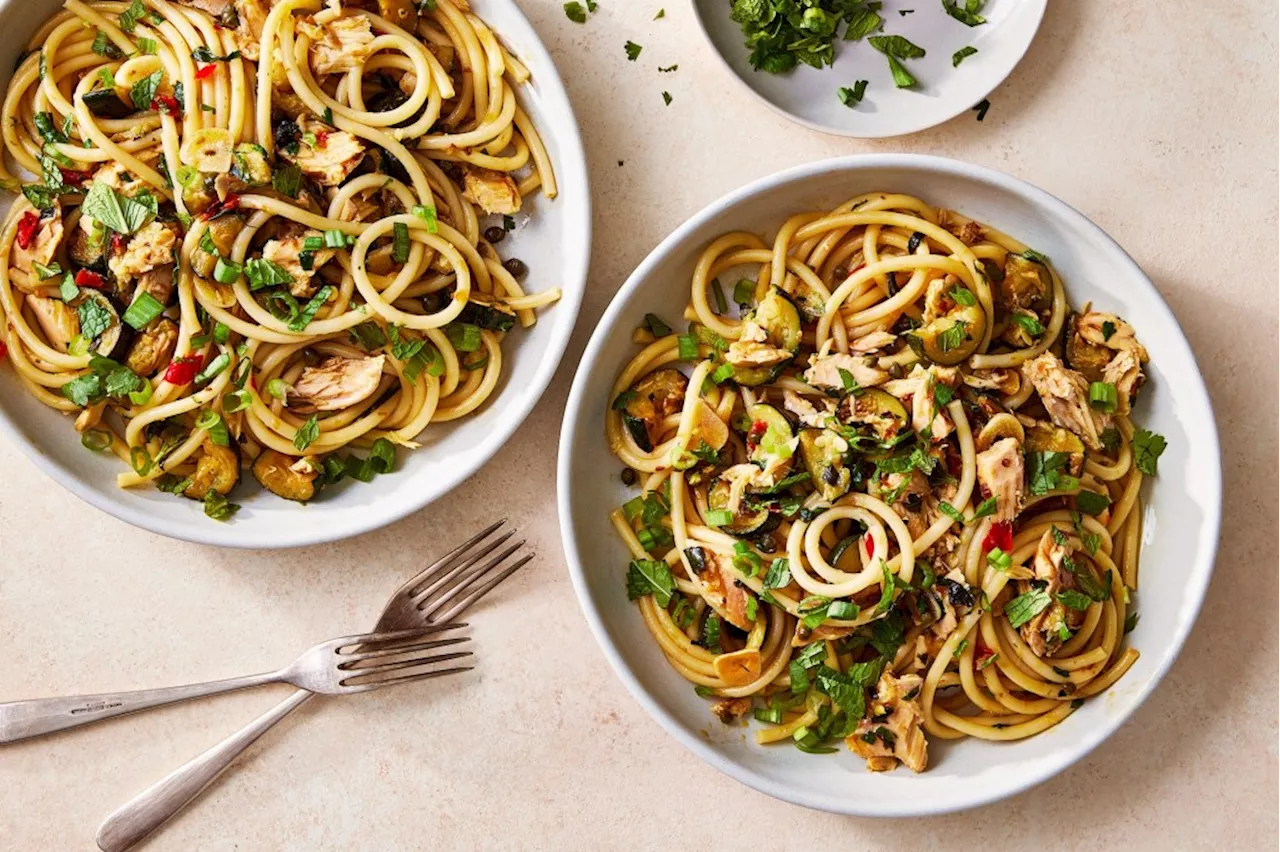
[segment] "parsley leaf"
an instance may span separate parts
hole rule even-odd
[[[1155,476],[1157,472],[1157,460],[1167,447],[1167,440],[1161,435],[1145,429],[1140,429],[1135,432],[1133,439],[1133,449],[1135,463],[1140,471],[1149,476]]]
[[[643,49],[642,46],[629,40],[625,43],[624,48],[625,52],[629,61],[635,61],[638,57]]]
[[[964,59],[978,52],[977,48],[970,46],[965,46],[953,54],[952,59],[953,67],[958,67]]]

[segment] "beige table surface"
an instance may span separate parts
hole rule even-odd
[[[165,685],[274,668],[314,641],[364,628],[401,577],[502,503],[535,544],[541,559],[472,618],[486,659],[469,678],[348,699],[316,700],[275,730],[147,848],[156,850],[693,849],[1275,849],[1277,830],[1277,403],[1277,15],[1274,1],[1119,3],[1055,0],[1025,61],[995,93],[983,124],[970,113],[909,139],[868,142],[827,137],[790,124],[762,107],[720,67],[697,31],[687,0],[605,0],[585,27],[567,22],[558,0],[522,2],[558,62],[581,119],[596,198],[592,274],[578,331],[551,390],[514,441],[450,499],[376,533],[331,546],[280,553],[243,553],[182,544],[133,529],[66,494],[7,443],[0,448],[0,699]],[[752,179],[795,164],[839,154],[901,150],[942,154],[1002,169],[1064,198],[1112,234],[1148,272],[1182,321],[1207,379],[1223,439],[1226,504],[1218,569],[1196,629],[1164,684],[1112,739],[1070,771],[1015,799],[965,814],[906,822],[835,817],[776,802],[717,773],[677,745],[633,702],[609,669],[578,610],[561,554],[553,494],[559,418],[581,347],[617,286],[660,238],[708,202]],[[84,850],[106,812],[287,695],[276,687],[178,706],[0,750],[0,851]],[[642,62],[624,61],[626,39],[645,45]]]

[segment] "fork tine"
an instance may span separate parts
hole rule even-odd
[[[404,676],[392,677],[371,683],[343,687],[345,692],[352,693],[369,691],[387,686],[395,685],[420,680],[430,679],[473,670],[475,667],[459,667]]]
[[[340,682],[341,686],[353,685],[358,686],[366,682],[352,683],[352,681],[383,673],[421,667],[465,657],[473,656],[473,652],[456,652],[425,657],[421,657],[365,667],[354,671]],[[382,682],[379,680],[373,682]]]
[[[334,640],[330,643],[335,649],[335,653],[346,656],[341,649],[364,645],[371,645],[385,646],[389,643],[403,642],[401,640],[420,641],[433,634],[468,627],[466,623],[432,623],[425,626],[403,630],[379,632],[349,636]],[[382,646],[378,650],[385,650]]]
[[[534,554],[527,554],[510,567],[506,568],[483,585],[471,592],[442,616],[442,620],[448,620],[465,610],[513,574],[529,561],[534,558]],[[463,585],[462,590],[468,587]]]
[[[439,594],[432,601],[425,597],[419,605],[425,618],[430,619],[435,612],[439,610],[441,606],[455,597],[461,592],[514,554],[525,545],[525,541],[521,540],[489,559],[484,565],[464,576],[457,576],[446,586],[442,586],[434,591]]]
[[[511,530],[487,545],[485,549],[469,557],[463,562],[453,567],[437,578],[429,585],[415,592],[411,599],[416,603],[426,599],[448,585],[457,578],[500,547],[514,535],[515,531]]]
[[[379,645],[373,650],[357,653],[342,654],[345,660],[337,666],[340,670],[357,669],[355,664],[362,661],[383,657],[426,650],[464,643],[471,640],[471,636],[465,636],[395,647],[383,647]],[[357,667],[361,670],[367,667]]]
[[[403,594],[408,594],[410,590],[422,583],[425,579],[438,570],[453,563],[462,553],[468,550],[491,534],[505,523],[507,519],[503,518],[483,530],[429,565],[413,577],[402,584],[393,596],[393,599]]]

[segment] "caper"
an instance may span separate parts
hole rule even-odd
[[[523,278],[528,272],[528,267],[524,262],[517,258],[510,258],[503,262],[503,267],[514,277],[518,279]]]
[[[501,242],[505,236],[506,232],[502,227],[496,226],[491,226],[484,231],[484,238],[489,242],[493,244]]]
[[[630,486],[635,484],[637,480],[636,470],[629,468],[624,468],[621,474],[621,479],[624,484]]]

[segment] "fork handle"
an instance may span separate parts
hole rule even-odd
[[[28,700],[0,704],[0,744],[13,742],[168,704],[234,690],[280,681],[280,673],[268,673],[199,684],[115,693]]]
[[[298,689],[293,695],[236,733],[176,770],[126,803],[108,816],[98,831],[96,841],[102,852],[124,852],[148,836],[192,801],[245,750],[277,723],[312,697],[313,693]]]

